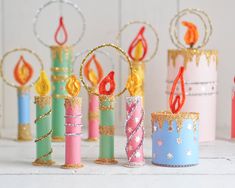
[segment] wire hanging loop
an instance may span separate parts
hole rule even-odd
[[[157,31],[151,24],[144,21],[132,21],[128,23],[123,26],[118,33],[116,37],[116,41],[119,46],[120,46],[120,42],[122,34],[129,26],[134,25],[143,25],[144,29],[145,27],[150,29],[153,33],[155,37],[155,47],[152,54],[147,58],[143,59],[140,60],[145,63],[146,63],[151,61],[156,55],[158,50],[159,44],[159,39]],[[143,27],[140,32],[143,32],[144,31]],[[143,56],[144,57],[145,53]]]
[[[78,37],[70,46],[74,47],[75,46],[80,42],[83,37],[85,33],[86,27],[86,22],[85,18],[83,14],[79,8],[77,4],[75,4],[68,0],[51,0],[45,4],[37,10],[35,16],[33,20],[33,32],[38,41],[43,45],[47,47],[53,46],[42,40],[37,30],[38,21],[42,11],[47,7],[53,4],[58,3],[62,4],[66,4],[72,7],[77,12],[80,17],[82,21],[82,30],[80,35],[78,35]],[[65,26],[63,22],[63,18],[61,16],[60,18],[59,26],[57,29],[54,38],[57,44],[61,45],[65,44],[68,38],[68,34],[66,30]],[[64,39],[62,42],[58,41],[58,35],[61,28],[64,34]]]
[[[0,73],[2,77],[4,82],[11,87],[18,88],[23,87],[18,85],[14,83],[13,83],[7,79],[3,70],[3,68],[6,58],[16,52],[26,52],[30,54],[36,58],[38,63],[39,63],[41,70],[45,69],[44,68],[44,67],[43,63],[41,59],[36,53],[29,49],[25,48],[17,48],[13,49],[5,53],[2,58],[0,64]],[[30,88],[37,82],[39,78],[37,79],[33,82],[27,85],[22,86],[25,88]]]
[[[129,57],[124,50],[117,46],[113,44],[109,43],[107,44],[103,44],[94,48],[95,49],[90,50],[83,60],[82,61],[80,68],[80,78],[81,82],[85,88],[90,94],[94,94],[95,95],[100,96],[100,94],[92,90],[84,80],[83,71],[84,66],[87,61],[88,58],[96,51],[102,48],[109,47],[114,49],[118,51],[120,55],[121,55],[125,58],[128,63],[130,71],[130,74],[132,74],[132,65]],[[125,86],[119,93],[118,93],[113,97],[118,97],[122,95],[127,89]],[[126,84],[125,85],[126,87]]]
[[[195,15],[200,19],[203,24],[204,30],[204,36],[202,42],[196,46],[193,47],[193,49],[200,49],[206,46],[207,44],[208,43],[213,31],[213,29],[210,18],[209,17],[205,12],[199,9],[185,9],[181,11],[174,16],[170,23],[169,30],[170,37],[172,42],[176,47],[180,49],[184,49],[188,48],[187,46],[180,41],[178,34],[178,28],[179,20],[183,17],[187,15]]]

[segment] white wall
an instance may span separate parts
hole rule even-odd
[[[78,0],[74,0],[82,10],[87,20],[87,29],[85,37],[80,44],[76,47],[75,52],[79,52],[105,42],[114,42],[116,34],[122,25],[131,20],[145,20],[149,22],[157,29],[160,40],[159,50],[157,56],[148,64],[146,70],[146,108],[146,126],[150,128],[150,113],[154,111],[158,111],[166,108],[165,87],[167,56],[167,48],[173,48],[168,32],[168,29],[170,20],[177,11],[189,7],[200,8],[205,10],[211,18],[214,28],[214,32],[208,45],[208,48],[219,50],[219,66],[218,70],[219,76],[218,114],[217,118],[218,126],[222,126],[228,128],[230,125],[230,103],[231,89],[235,65],[233,62],[233,51],[235,40],[235,26],[232,19],[235,15],[233,10],[235,6],[235,2],[231,0],[218,1],[208,0],[149,0],[145,1],[141,0],[102,0],[96,1]],[[36,40],[32,32],[32,21],[35,11],[48,0],[35,1],[31,0],[1,0],[0,9],[0,21],[1,19],[0,28],[0,38],[0,51],[2,55],[6,51],[16,47],[27,47],[32,49],[38,53],[44,61],[49,74],[50,61],[50,52]],[[11,127],[16,130],[17,119],[16,102],[16,91],[1,83],[0,88],[2,92],[0,92],[0,127],[4,128]],[[116,112],[122,115],[117,122],[120,127],[123,127],[125,117],[124,96],[118,102],[117,107],[120,108]],[[120,65],[116,61],[115,70],[120,74],[127,71],[124,65]],[[84,99],[83,107],[84,106],[83,112],[85,115],[87,110],[86,106],[86,91],[82,91],[82,96]],[[50,19],[44,18],[45,24],[51,24]],[[31,107],[33,118],[35,113],[33,102]],[[1,106],[4,107],[2,119],[1,112]],[[76,33],[72,33],[72,37],[76,37]],[[58,12],[59,8],[55,12],[55,16]],[[123,40],[122,45],[126,44]],[[71,15],[71,19],[75,19]],[[68,22],[74,24],[72,21]],[[34,94],[32,93],[32,99]]]

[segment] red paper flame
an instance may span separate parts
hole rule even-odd
[[[185,102],[185,92],[184,79],[183,75],[184,71],[184,67],[182,65],[182,68],[181,66],[178,74],[173,83],[173,84],[170,95],[169,100],[169,105],[172,113],[178,113],[181,109],[183,106]],[[179,81],[180,81],[182,95],[181,97],[178,93],[174,98],[176,87]]]
[[[67,31],[64,24],[62,15],[59,20],[59,24],[56,31],[54,35],[54,39],[57,44],[62,46],[63,45],[67,42],[68,36]],[[62,30],[64,38],[62,41],[59,41],[58,37],[59,37],[60,30]]]
[[[131,43],[128,50],[128,53],[130,57],[133,61],[142,61],[146,55],[147,53],[148,47],[147,42],[143,34],[144,34],[145,28],[146,27],[142,26],[137,35]],[[142,44],[143,49],[143,53],[141,57],[137,59],[132,55],[134,50],[140,41],[141,45]]]
[[[112,95],[114,93],[116,85],[114,78],[114,73],[115,75],[114,71],[112,71],[100,82],[99,89],[99,93],[103,95]],[[106,89],[107,84],[110,84],[109,90]]]
[[[31,65],[26,61],[22,55],[21,55],[14,69],[14,77],[15,79],[20,85],[24,85],[32,78],[33,74],[33,69]]]

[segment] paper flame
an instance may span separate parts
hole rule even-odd
[[[80,83],[75,75],[71,75],[69,78],[69,79],[66,85],[66,89],[69,94],[70,95],[74,97],[78,95],[80,91]]]
[[[198,30],[196,25],[190,22],[184,21],[182,23],[183,26],[187,27],[187,30],[184,36],[184,40],[187,45],[190,45],[191,49],[198,40],[199,38],[199,35]]]
[[[114,78],[114,73],[115,75],[114,71],[112,71],[100,82],[99,89],[99,93],[103,95],[112,95],[114,93],[116,86],[116,84]],[[107,88],[106,88],[109,83],[109,88],[107,91]]]
[[[50,82],[47,76],[45,71],[41,71],[40,74],[40,76],[38,80],[35,84],[35,89],[37,93],[41,96],[45,96],[49,93],[50,89]]]
[[[54,35],[54,39],[57,44],[62,46],[63,45],[67,42],[68,38],[68,36],[66,28],[63,21],[63,17],[61,16],[59,19],[59,24]],[[61,31],[63,35],[63,39],[61,42],[59,39],[59,35]]]

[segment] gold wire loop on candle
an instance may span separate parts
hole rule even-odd
[[[32,55],[37,59],[39,64],[40,64],[41,70],[45,69],[44,68],[44,67],[43,63],[41,59],[36,53],[29,49],[25,48],[17,48],[13,49],[5,53],[2,58],[0,64],[0,69],[3,80],[6,84],[12,87],[18,88],[22,88],[22,87],[26,88],[30,88],[36,83],[38,79],[37,79],[33,82],[32,83],[27,85],[28,86],[20,86],[16,84],[9,81],[5,76],[3,69],[4,62],[7,57],[12,54],[16,52],[26,52]]]
[[[87,91],[91,94],[92,94],[96,95],[100,97],[101,95],[98,93],[92,90],[85,82],[83,76],[83,68],[85,64],[85,63],[90,55],[94,53],[97,50],[101,48],[108,47],[114,48],[116,50],[124,57],[125,57],[125,58],[129,65],[131,75],[132,73],[132,65],[129,57],[124,50],[117,46],[113,44],[109,43],[110,44],[103,44],[94,48],[95,49],[90,50],[83,60],[82,59],[82,63],[80,67],[80,78],[81,82]],[[125,86],[121,91],[114,96],[115,98],[120,96],[127,90]]]
[[[213,30],[210,18],[209,17],[205,12],[199,9],[185,9],[181,11],[174,16],[170,23],[169,31],[171,40],[176,47],[182,49],[184,49],[189,48],[181,42],[177,33],[178,24],[180,19],[181,18],[186,15],[192,14],[198,16],[199,18],[202,22],[205,30],[204,32],[204,36],[201,46],[200,44],[196,47],[193,48],[198,49],[205,47],[209,40]]]
[[[159,45],[159,38],[156,30],[151,24],[144,21],[132,21],[128,23],[123,26],[120,30],[116,37],[116,42],[117,40],[118,45],[120,45],[120,40],[122,32],[131,25],[135,25],[140,24],[144,25],[151,29],[154,34],[156,42],[155,40],[155,43],[156,45],[153,52],[151,56],[145,60],[142,60],[142,62],[147,63],[145,62],[150,62],[155,56],[157,53]]]
[[[77,4],[75,4],[68,0],[53,0],[49,1],[40,7],[36,12],[33,22],[33,32],[35,36],[41,44],[47,47],[48,47],[52,46],[48,44],[41,39],[40,36],[37,31],[37,25],[39,17],[43,9],[44,9],[52,4],[57,3],[66,4],[74,8],[80,16],[82,20],[82,31],[80,35],[76,41],[69,46],[73,46],[72,47],[76,45],[80,42],[83,37],[85,33],[86,27],[86,23],[85,18],[83,14],[79,8]]]

